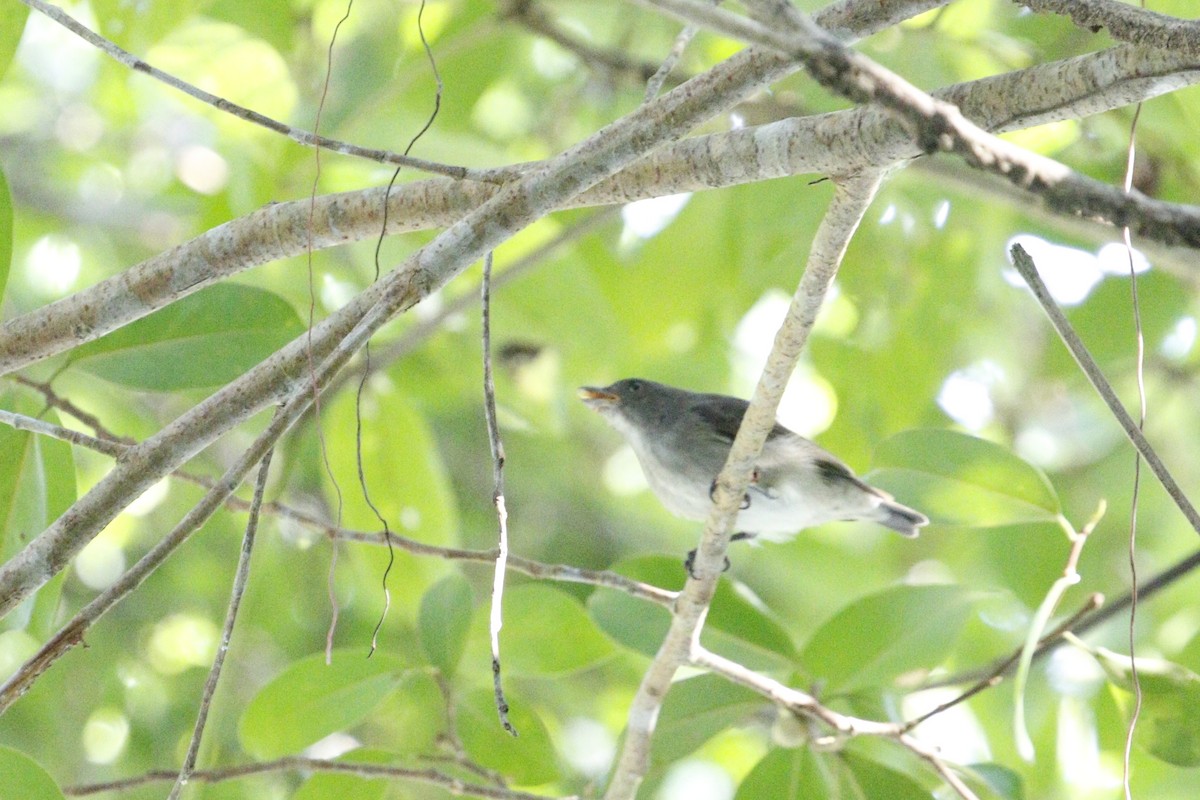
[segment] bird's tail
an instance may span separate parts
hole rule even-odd
[[[880,524],[897,532],[907,537],[918,537],[918,528],[929,523],[929,519],[924,514],[886,498],[878,505],[876,520]]]

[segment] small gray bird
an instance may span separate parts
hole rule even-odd
[[[638,458],[648,483],[663,505],[677,516],[691,520],[705,520],[711,510],[714,482],[725,462],[748,405],[745,400],[724,395],[695,393],[643,379],[624,379],[606,387],[581,387],[580,398],[626,438]],[[890,495],[861,481],[840,459],[776,422],[757,461],[736,523],[737,539],[760,537],[774,542],[790,541],[800,529],[836,520],[869,520],[911,537],[918,536],[918,528],[929,523],[926,516],[894,501]]]

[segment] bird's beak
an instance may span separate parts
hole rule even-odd
[[[591,408],[598,410],[604,407],[616,404],[620,399],[618,395],[603,388],[586,386],[578,389],[578,395],[581,400]]]

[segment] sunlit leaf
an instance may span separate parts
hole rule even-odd
[[[323,654],[315,654],[294,663],[273,679],[250,701],[240,719],[239,734],[244,747],[257,757],[265,759],[296,753],[327,735],[353,726],[365,719],[397,685],[404,675],[404,666],[399,659],[376,652],[370,659],[362,650],[334,651],[331,665],[326,666]]]
[[[10,270],[13,250],[13,209],[12,200],[3,170],[0,168],[0,299],[3,298]],[[27,12],[27,6],[15,4],[7,4],[0,8],[0,31],[7,30],[3,22],[3,17],[6,13],[11,14],[16,10]]]
[[[526,584],[506,589],[502,602],[503,624],[500,635],[501,661],[505,674],[554,676],[576,671],[591,666],[612,655],[614,649],[611,642],[601,632],[576,598],[554,587],[538,584]],[[471,632],[472,645],[469,649],[473,662],[482,667],[490,663],[489,637],[490,601],[477,609]]]
[[[776,748],[766,754],[742,781],[735,796],[735,800],[763,800],[768,797],[774,800],[822,800],[833,797],[834,787],[829,786],[829,777],[818,761],[820,757],[807,748],[792,749]]]
[[[876,762],[853,753],[817,753],[808,748],[789,749],[777,748],[770,751],[748,774],[739,787],[734,800],[817,800],[847,798],[887,798],[891,800],[931,800],[931,793],[908,776]]]
[[[480,690],[469,693],[459,703],[457,709],[458,730],[467,753],[478,764],[496,770],[518,784],[542,784],[559,778],[557,755],[542,720],[522,695],[513,693],[510,688],[507,697],[510,706],[508,716],[519,736],[513,737],[501,727],[492,690]]]
[[[1137,657],[1137,676],[1142,696],[1142,703],[1134,741],[1152,755],[1175,766],[1186,767],[1200,766],[1200,676],[1180,665],[1160,659]],[[1126,706],[1131,704],[1134,688],[1129,656],[1103,648],[1096,648],[1092,651],[1114,685],[1120,689]]]
[[[722,730],[748,722],[755,712],[763,708],[765,701],[755,692],[714,675],[700,675],[673,684],[661,711],[656,728],[655,745],[651,753],[655,763],[666,764],[688,755]]]
[[[275,294],[258,288],[234,284],[218,284],[182,299],[154,313],[74,350],[72,365],[104,379],[137,389],[165,391],[221,385],[235,378],[299,335],[305,327],[292,307]]]
[[[24,31],[26,21],[30,9],[25,4],[7,3],[0,7],[0,79],[4,76],[15,54],[19,42]],[[3,178],[0,174],[0,184],[3,184]],[[0,224],[0,233],[3,233],[2,224]],[[0,290],[4,284],[0,280]]]
[[[928,671],[940,664],[953,647],[959,631],[970,613],[970,592],[963,587],[948,585],[900,585],[860,599],[843,608],[817,630],[802,650],[800,661],[814,678],[822,681],[827,692],[847,693],[866,688],[886,686],[896,677],[915,670]]]
[[[1059,499],[1045,474],[1007,449],[986,440],[947,430],[908,430],[878,445],[869,481],[892,493],[905,503],[921,509],[936,524],[985,527],[1021,522],[1055,520],[1061,509]]]
[[[469,582],[459,573],[451,573],[429,589],[422,598],[419,617],[421,643],[431,663],[448,676],[453,675],[463,651],[472,616],[473,595]]]
[[[63,800],[64,796],[53,779],[43,767],[31,758],[17,750],[0,745],[0,797],[27,800]]]
[[[1024,785],[1020,775],[1013,770],[1001,764],[995,763],[978,763],[969,765],[967,775],[972,776],[985,785],[999,797],[1003,800],[1025,800]]]

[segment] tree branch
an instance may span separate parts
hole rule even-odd
[[[0,618],[61,570],[72,557],[138,495],[224,433],[285,394],[309,374],[304,365],[337,353],[339,360],[360,348],[382,325],[441,286],[514,233],[666,141],[682,135],[703,120],[730,107],[749,92],[787,72],[786,59],[746,50],[724,63],[738,62],[732,78],[726,72],[710,71],[648,103],[551,160],[546,166],[504,187],[334,314],[134,448],[98,483],[0,569]]]
[[[1100,368],[1053,299],[1037,271],[1036,264],[1020,244],[1013,246],[1011,252],[1013,264],[1033,293],[1061,340],[1102,399],[1133,446],[1142,457],[1195,532],[1200,535],[1200,514],[1183,491],[1144,434],[1126,410]]]
[[[803,61],[810,74],[821,84],[854,102],[874,102],[899,118],[921,151],[954,153],[972,167],[996,174],[1040,198],[1051,211],[1076,216],[1099,217],[1119,228],[1128,227],[1136,234],[1168,243],[1200,247],[1200,207],[1161,203],[1081,175],[1059,163],[995,137],[967,119],[955,105],[940,101],[839,42],[784,0],[774,0],[775,13],[770,27],[695,0],[636,0],[685,21],[702,23],[720,32],[788,54]]]
[[[1114,39],[1137,45],[1186,52],[1193,56],[1200,55],[1200,20],[1180,19],[1114,0],[1019,0],[1018,4],[1034,11],[1047,12],[1068,16],[1076,25],[1094,32],[1105,28]]]
[[[487,181],[496,179],[488,171],[438,163],[381,149],[367,148],[333,139],[290,126],[203,90],[175,76],[156,68],[83,25],[60,8],[43,0],[20,0],[26,5],[62,26],[129,69],[145,74],[224,113],[282,135],[302,145],[319,148],[376,162],[406,166],[419,171],[456,178]]]
[[[963,800],[978,800],[977,796],[941,758],[935,749],[924,744],[908,733],[905,726],[895,723],[876,722],[841,714],[826,707],[809,694],[793,689],[697,645],[692,652],[690,661],[692,665],[720,675],[759,694],[778,706],[794,714],[814,718],[827,725],[836,732],[835,740],[859,736],[873,736],[893,739],[930,765]]]
[[[286,757],[272,761],[192,772],[191,779],[196,782],[217,783],[257,775],[288,771],[343,774],[367,778],[387,778],[411,781],[437,786],[455,796],[468,796],[498,800],[551,800],[546,796],[500,787],[468,783],[458,778],[435,770],[297,757]],[[106,792],[121,791],[159,782],[174,780],[176,772],[159,769],[134,778],[64,788],[64,794],[77,797]],[[557,800],[577,800],[573,797],[562,797]]]
[[[383,219],[384,186],[316,198],[310,239],[308,199],[273,204],[226,223],[89,288],[8,321],[0,327],[0,375],[93,340],[186,295],[254,266],[303,253],[309,244],[316,249],[379,237]],[[761,126],[695,137],[663,148],[556,208],[604,205],[669,194],[745,184],[778,177],[882,168],[922,155],[911,134],[892,114],[874,106],[775,122]],[[1110,110],[1200,81],[1200,61],[1185,54],[1124,46],[938,90],[934,96],[955,104],[980,127],[999,133]],[[498,186],[438,178],[397,186],[388,198],[388,235],[446,226],[497,194]],[[1133,195],[1128,208],[1149,217],[1169,217],[1178,206]],[[734,80],[748,65],[742,54],[708,72],[716,79]]]
[[[818,230],[804,271],[786,317],[777,334],[765,367],[722,470],[715,483],[714,506],[705,525],[689,579],[675,602],[670,629],[645,674],[631,705],[621,750],[604,800],[632,800],[648,769],[651,737],[662,705],[677,669],[688,662],[697,647],[702,626],[723,568],[733,522],[749,479],[754,461],[774,424],[776,408],[847,246],[878,186],[879,173],[839,180],[834,198]]]

